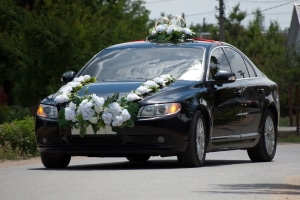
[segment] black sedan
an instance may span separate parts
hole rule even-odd
[[[272,160],[275,155],[277,142],[277,130],[279,115],[279,100],[277,84],[269,79],[252,63],[250,59],[239,50],[233,46],[224,42],[203,40],[189,40],[173,43],[166,42],[139,41],[115,45],[102,50],[89,61],[78,73],[72,72],[66,72],[62,77],[62,81],[67,84],[56,93],[42,100],[37,113],[36,122],[36,138],[43,165],[48,168],[60,168],[67,167],[72,156],[113,157],[125,157],[130,161],[138,162],[146,161],[152,156],[177,156],[180,165],[186,167],[198,167],[204,165],[206,153],[211,152],[229,150],[247,150],[250,159],[255,162],[267,162]]]

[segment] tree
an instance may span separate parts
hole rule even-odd
[[[225,23],[225,37],[227,42],[234,44],[238,46],[241,42],[242,44],[243,39],[241,36],[244,34],[245,30],[245,29],[241,24],[241,23],[245,18],[247,14],[239,9],[239,4],[237,4],[232,10],[229,14],[228,18],[226,18]]]
[[[71,2],[67,0],[55,1],[57,0],[43,0],[27,1],[29,4],[16,0],[3,0],[0,4],[0,59],[0,84],[7,80],[11,83],[10,99],[12,104],[27,106],[37,104],[41,98],[56,91],[60,85],[60,77],[63,72],[70,70],[78,71],[95,53],[108,46],[113,44],[131,40],[142,39],[147,35],[147,23],[149,19],[149,12],[143,5],[143,1],[119,0],[77,0]]]

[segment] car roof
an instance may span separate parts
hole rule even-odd
[[[170,46],[186,47],[197,48],[201,47],[204,48],[209,49],[216,46],[224,45],[228,45],[228,44],[223,42],[211,40],[199,39],[192,39],[194,40],[189,40],[184,42],[178,43],[159,43],[147,41],[135,41],[117,44],[109,47],[105,49],[110,49],[110,50],[114,49],[133,48],[156,48]]]

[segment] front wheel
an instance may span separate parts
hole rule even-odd
[[[196,111],[191,122],[191,124],[189,132],[189,142],[186,151],[177,155],[178,160],[179,164],[185,167],[200,167],[204,165],[206,153],[206,131],[207,129],[204,117],[201,111]]]
[[[41,154],[41,160],[43,164],[46,168],[65,168],[69,165],[71,158],[71,156],[67,155],[56,154],[42,153]]]
[[[268,162],[272,161],[275,155],[277,142],[277,128],[273,113],[269,110],[267,110],[264,115],[263,117],[261,130],[259,143],[253,148],[247,150],[248,155],[251,160],[255,162]]]

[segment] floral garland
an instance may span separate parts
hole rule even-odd
[[[67,106],[63,109],[59,111],[58,122],[60,127],[64,127],[68,126],[72,128],[80,129],[80,135],[83,136],[86,134],[86,130],[89,125],[91,125],[95,134],[100,128],[104,128],[110,125],[115,132],[117,128],[125,127],[126,126],[131,127],[135,126],[133,120],[137,115],[139,108],[138,101],[142,100],[147,95],[153,93],[175,81],[175,79],[170,75],[162,75],[159,77],[147,81],[137,88],[125,96],[119,99],[119,93],[115,94],[105,99],[94,94],[79,96],[78,93],[85,85],[95,82],[97,80],[87,75],[75,78],[72,82],[67,83],[59,92],[59,95],[55,97],[55,101],[60,104],[67,103]]]
[[[149,30],[149,34],[151,34],[145,39],[149,41],[162,42],[170,42],[168,41],[175,43],[183,42],[188,39],[192,39],[192,37],[196,34],[188,28],[185,27],[185,23],[184,19],[178,16],[174,16],[169,19],[165,18],[161,18],[156,21],[155,26]]]

